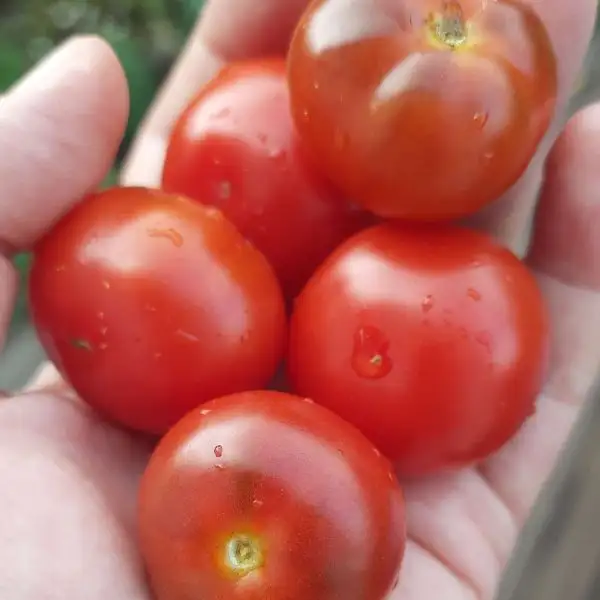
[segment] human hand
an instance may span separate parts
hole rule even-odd
[[[532,230],[533,244],[525,259],[536,272],[553,316],[552,369],[536,415],[510,444],[479,468],[444,474],[406,485],[409,541],[401,580],[390,600],[490,600],[518,533],[575,420],[584,397],[600,367],[600,283],[595,244],[600,234],[600,217],[595,206],[595,157],[600,151],[600,106],[591,106],[570,121],[546,163],[546,157],[565,121],[562,112],[523,179],[500,201],[474,221],[523,254],[545,164],[546,174]],[[76,401],[65,387],[51,376],[36,383],[36,390],[0,403],[0,466],[4,485],[0,500],[0,597],[10,600],[87,599],[150,600],[135,546],[134,520],[136,484],[149,452],[146,443],[105,423]],[[100,182],[111,161],[123,129],[126,112],[126,86],[121,69],[109,49],[97,39],[77,39],[1,101],[0,108],[0,176],[4,193],[0,201],[0,238],[4,252],[29,246],[67,208]],[[170,124],[191,95],[228,60],[284,50],[291,30],[306,1],[232,0],[215,0],[208,7],[142,129],[123,174],[124,184],[156,184]],[[561,103],[564,108],[590,39],[596,0],[546,0],[535,3],[553,38],[559,60]],[[6,324],[16,281],[6,258],[0,264],[3,294],[0,298],[0,318]]]

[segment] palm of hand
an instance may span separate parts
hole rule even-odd
[[[539,401],[537,414],[511,443],[481,467],[442,475],[406,485],[409,526],[409,541],[401,581],[389,600],[490,600],[519,530],[576,417],[584,395],[600,366],[600,351],[596,342],[600,329],[600,274],[596,273],[594,240],[600,228],[592,187],[595,181],[594,155],[600,151],[600,110],[593,106],[571,121],[552,154],[533,231],[533,246],[526,259],[536,271],[550,307],[553,320],[554,347],[549,382]],[[0,597],[12,600],[97,599],[150,600],[136,546],[135,515],[137,482],[151,449],[147,442],[106,424],[59,386],[3,401],[0,407],[0,469],[4,487],[0,499]],[[39,71],[0,103],[0,146],[9,163],[0,164],[0,178],[7,193],[0,202],[0,238],[9,246],[24,247],[37,237],[60,212],[101,179],[115,152],[127,112],[123,76],[110,51],[99,40],[80,40],[63,52],[61,70],[54,64],[53,86],[47,85],[52,75]],[[521,183],[480,222],[514,247],[525,230],[523,214],[532,207],[540,170],[532,167]],[[564,41],[572,55],[563,60],[572,70],[581,60],[586,39],[574,50],[575,31],[588,35],[587,17],[593,13],[593,3],[580,0],[579,20]],[[15,285],[6,259],[1,270],[5,289]],[[546,0],[547,10],[559,14],[558,2]],[[46,177],[33,180],[25,176],[34,168]],[[15,136],[24,121],[28,126],[27,136]],[[136,180],[134,159],[126,178]],[[38,199],[43,193],[48,200],[40,209]],[[6,314],[9,300],[4,300],[0,311]],[[99,141],[90,149],[87,139]]]

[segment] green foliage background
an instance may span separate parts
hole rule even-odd
[[[45,54],[64,39],[75,33],[97,33],[109,41],[121,60],[129,82],[131,99],[131,111],[126,135],[119,154],[119,160],[123,157],[137,129],[157,90],[193,26],[204,0],[0,0],[0,92],[6,90]],[[13,326],[18,326],[27,320],[25,296],[22,292],[17,307]],[[25,289],[29,260],[28,255],[19,255],[15,260]]]

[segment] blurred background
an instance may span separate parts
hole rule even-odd
[[[131,113],[127,132],[119,154],[119,160],[124,156],[135,132],[162,81],[182,46],[202,7],[203,0],[0,0],[0,93],[8,88],[29,68],[58,43],[71,34],[91,32],[99,34],[111,43],[121,60],[129,81],[131,97]],[[26,289],[29,255],[19,255],[15,259],[22,281],[21,290],[6,349],[0,364],[0,389],[16,389],[24,384],[44,356],[28,323]],[[578,92],[573,101],[572,111],[600,95],[600,27],[590,50],[585,71],[582,75]],[[108,180],[115,181],[119,166],[118,161]]]

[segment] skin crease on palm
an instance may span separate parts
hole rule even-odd
[[[584,398],[600,367],[600,214],[600,180],[596,163],[600,150],[600,104],[586,108],[566,124],[563,111],[522,181],[475,221],[525,257],[538,276],[553,317],[552,368],[536,414],[513,441],[479,468],[450,473],[406,485],[409,541],[400,583],[388,600],[491,600],[517,535],[576,418]],[[71,395],[51,369],[44,369],[24,394],[0,402],[0,534],[0,598],[12,600],[151,600],[135,545],[136,484],[150,452],[147,443],[102,422]],[[110,48],[98,38],[78,38],[68,42],[0,100],[0,247],[6,254],[27,247],[87,191],[97,186],[110,166],[123,131],[128,109],[128,94],[123,72]],[[122,177],[125,184],[156,184],[170,124],[191,95],[227,60],[283,51],[306,0],[213,0],[208,6],[141,130]],[[561,97],[563,108],[575,83],[593,27],[597,0],[531,0],[550,30],[558,54]],[[15,293],[16,278],[8,259],[0,258],[0,321],[5,329]],[[537,198],[545,164],[544,186]],[[525,254],[530,228],[532,245]]]

